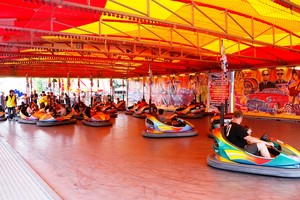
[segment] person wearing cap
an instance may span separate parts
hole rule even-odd
[[[17,99],[15,93],[14,95],[14,90],[10,90],[8,96],[6,96],[6,106],[8,110],[8,120],[12,120],[15,116],[16,112],[15,106],[16,108],[17,103]]]

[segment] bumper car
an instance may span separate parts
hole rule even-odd
[[[89,107],[85,109],[84,118],[85,118],[82,122],[82,124],[89,126],[97,127],[110,126],[113,124],[110,121],[110,117],[109,115],[102,112],[97,112],[93,115],[91,117],[90,107]]]
[[[79,120],[83,120],[84,118],[84,114],[80,113],[75,113],[74,118],[74,119]]]
[[[221,128],[217,128],[213,130],[214,144],[214,153],[208,155],[207,159],[208,165],[209,165],[215,168],[232,171],[255,174],[272,176],[283,177],[296,178],[300,178],[300,152],[294,148],[287,144],[277,139],[273,138],[267,139],[266,135],[261,138],[261,140],[265,140],[274,143],[274,147],[269,149],[269,151],[272,156],[271,158],[267,158],[251,154],[236,146],[230,143],[223,134]]]
[[[31,115],[28,114],[26,110],[27,107],[25,107],[20,110],[20,116],[18,120],[19,123],[28,124],[36,124],[40,118],[44,115],[46,114],[43,112],[38,111]]]
[[[208,137],[213,138],[213,135],[212,130],[217,129],[215,128],[220,128],[221,120],[220,122],[221,118],[220,120],[220,115],[216,115],[212,117],[210,121],[210,125],[211,125],[209,130]],[[224,126],[228,125],[232,120],[233,117],[232,114],[227,114],[225,115],[224,116]]]
[[[194,136],[198,135],[197,131],[194,128],[192,124],[184,120],[177,117],[172,117],[168,123],[160,121],[155,117],[152,115],[146,114],[147,117],[145,121],[146,129],[141,134],[145,137],[157,138],[178,137],[183,137]]]
[[[102,107],[101,110],[103,112],[106,114],[110,115],[110,118],[116,118],[118,114],[117,115],[117,110],[115,106],[113,105],[106,105]]]
[[[8,119],[7,118],[5,115],[5,111],[0,104],[0,121],[4,121]]]
[[[74,105],[73,106],[74,112],[75,110],[73,118],[77,120],[83,120],[84,118],[84,112],[87,107],[84,103],[80,102],[81,103],[77,103]]]
[[[50,114],[47,114],[49,113],[43,115],[36,124],[38,125],[36,126],[42,127],[57,126],[61,125],[74,124],[76,123],[76,119],[73,118],[74,114],[74,110],[72,108],[72,110],[68,112],[66,116],[62,117],[54,117]]]
[[[203,117],[205,109],[205,106],[201,104],[195,104],[185,107],[180,107],[175,110],[175,113],[179,116],[177,117],[184,118],[199,118]]]
[[[128,106],[126,109],[125,114],[128,115],[133,115],[135,111],[138,107],[138,105],[131,105],[133,106]]]
[[[137,118],[141,118],[145,119],[150,112],[150,106],[148,105],[146,105],[140,108],[137,108],[135,112],[133,114],[134,117]],[[157,112],[157,108],[154,103],[153,105],[152,103],[151,108],[151,112],[155,112],[155,113]]]
[[[122,101],[118,102],[115,106],[118,112],[119,111],[126,111],[126,102],[125,101]]]

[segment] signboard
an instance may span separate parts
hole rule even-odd
[[[210,105],[213,107],[219,107],[221,103],[225,103],[225,99],[229,99],[229,89],[230,83],[229,85],[229,80],[223,76],[223,81],[222,78],[222,73],[210,73],[209,82],[210,100]]]

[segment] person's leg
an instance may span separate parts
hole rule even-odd
[[[270,154],[267,147],[263,142],[259,142],[258,144],[257,142],[257,146],[259,151],[262,156],[267,158],[271,158]]]
[[[14,118],[16,114],[16,110],[14,106],[12,109],[12,117],[10,118]]]
[[[244,150],[252,154],[256,155],[260,155],[259,152],[259,148],[258,150],[257,144],[253,143],[255,144],[249,144],[244,147]]]
[[[8,113],[7,112],[8,116],[9,121],[11,118],[11,108],[9,107],[7,107]]]

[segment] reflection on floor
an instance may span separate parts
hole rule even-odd
[[[190,120],[199,132],[198,137],[154,139],[142,138],[141,133],[145,126],[144,120],[132,117],[120,112],[117,119],[113,119],[113,126],[98,128],[83,126],[79,120],[76,125],[71,125],[52,127],[38,127],[34,125],[19,124],[15,122],[1,122],[1,135],[61,197],[68,200],[79,199],[95,200],[104,199],[114,200],[125,199],[193,199],[298,199],[300,195],[300,180],[260,176],[218,170],[207,166],[206,157],[212,150],[212,140],[207,135],[210,120],[209,116],[198,119]],[[252,126],[254,136],[259,136],[268,131],[271,136],[282,140],[300,150],[300,123],[283,122],[272,120],[266,120],[244,119],[243,123]]]

